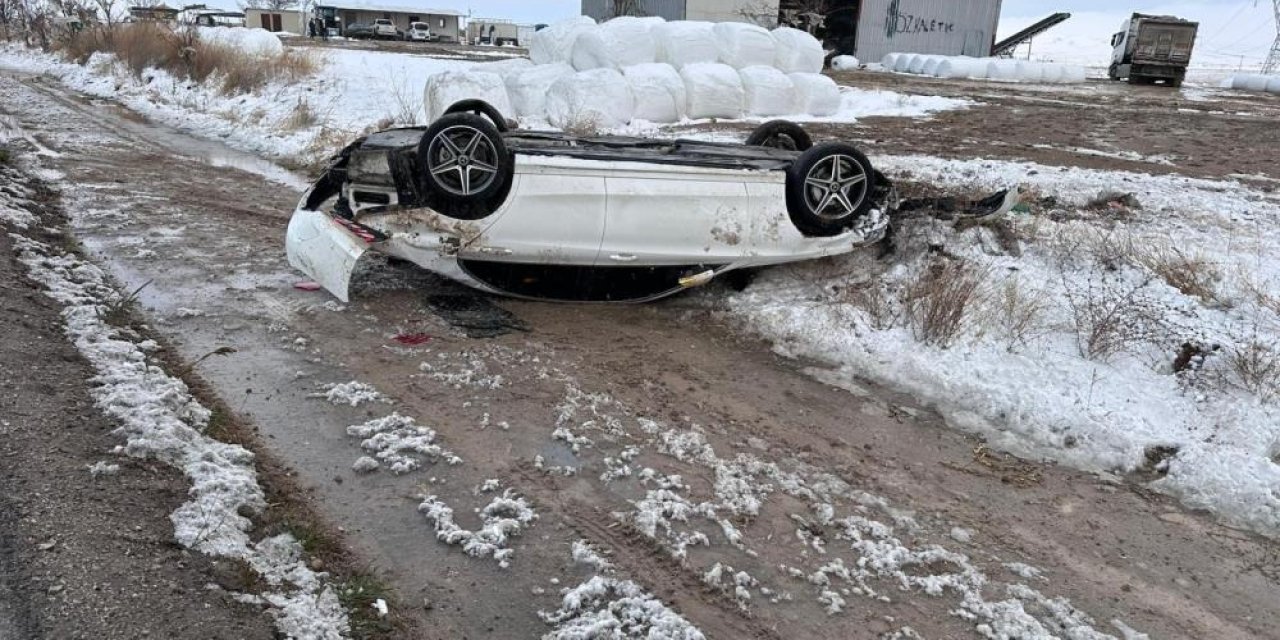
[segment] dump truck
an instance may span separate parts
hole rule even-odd
[[[1160,16],[1135,13],[1121,25],[1121,30],[1112,36],[1113,56],[1108,75],[1113,80],[1127,80],[1132,84],[1154,84],[1160,81],[1171,87],[1179,87],[1184,80],[1191,56],[1198,28],[1198,23],[1171,16]]]

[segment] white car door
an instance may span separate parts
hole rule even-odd
[[[711,264],[729,263],[749,249],[755,234],[744,227],[752,217],[746,176],[749,172],[657,163],[613,163],[606,178],[608,197],[608,218],[599,261],[601,265],[625,266]]]
[[[478,236],[465,243],[459,255],[463,258],[505,262],[590,266],[596,263],[606,225],[605,176],[589,169],[592,164],[570,158],[516,155],[512,190],[503,206],[492,217],[494,221]]]

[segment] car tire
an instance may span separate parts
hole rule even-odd
[[[789,215],[795,226],[806,236],[827,237],[841,234],[857,220],[867,215],[875,205],[876,173],[867,157],[853,146],[845,143],[833,142],[815,146],[802,153],[787,171],[786,198]]]
[[[748,146],[760,146],[799,151],[803,152],[811,148],[813,144],[811,136],[799,125],[793,122],[784,120],[773,120],[765,123],[756,128],[744,143]]]
[[[423,197],[428,207],[448,217],[465,220],[481,219],[495,212],[506,199],[511,186],[514,162],[501,134],[488,118],[470,113],[454,113],[444,115],[429,126],[419,143],[417,157]]]
[[[497,109],[487,102],[477,99],[467,99],[452,104],[445,110],[445,114],[462,113],[471,113],[484,116],[490,119],[497,130],[501,133],[505,133],[510,130],[511,124]]]

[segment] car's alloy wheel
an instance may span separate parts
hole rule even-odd
[[[440,187],[452,195],[471,196],[484,191],[498,178],[497,149],[487,136],[476,128],[460,125],[446,129],[435,136],[428,147],[427,168],[437,180]]]
[[[856,221],[869,213],[874,205],[877,183],[876,174],[869,160],[855,147],[846,143],[832,142],[815,146],[800,154],[787,171],[786,198],[789,215],[796,228],[806,236],[825,237],[838,235],[852,226]]]
[[[815,163],[808,173],[805,180],[805,203],[811,213],[824,220],[837,221],[850,217],[856,213],[867,195],[868,177],[863,168],[854,157],[846,155],[836,154],[828,156]]]
[[[484,218],[498,209],[505,200],[510,190],[513,177],[514,161],[503,140],[502,135],[489,118],[471,113],[449,113],[439,118],[427,128],[417,148],[417,161],[421,199],[428,207],[446,216],[468,220]]]

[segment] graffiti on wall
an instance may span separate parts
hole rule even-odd
[[[886,13],[886,37],[892,38],[900,34],[941,33],[952,33],[955,28],[954,22],[948,22],[929,17],[904,13],[900,10],[900,0],[893,0],[889,3]]]

